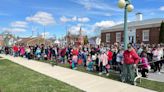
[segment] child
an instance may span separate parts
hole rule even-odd
[[[71,69],[75,66],[72,66],[72,61],[70,57],[68,58],[68,62],[69,64]]]
[[[155,64],[154,71],[155,72],[158,70],[159,75],[160,73],[160,69],[161,71],[160,67],[159,62],[161,59],[161,58],[158,47],[156,46],[153,50],[152,52],[153,56],[153,61],[155,61],[154,64]]]
[[[106,51],[103,51],[100,57],[101,63],[100,61],[100,66],[102,66],[102,70],[99,71],[104,72],[105,70],[106,76],[109,76],[109,72],[108,71],[110,67],[108,63],[108,58],[107,53],[104,52]],[[100,74],[101,76],[101,73]]]
[[[77,64],[78,56],[79,52],[77,48],[74,47],[72,51],[72,56],[73,54],[72,59],[72,69],[77,69]]]
[[[122,70],[123,58],[123,54],[124,52],[122,48],[118,51],[116,58],[117,63],[118,65],[118,69],[121,75]]]
[[[149,65],[147,56],[146,52],[143,52],[142,55],[141,61],[142,65],[141,69],[143,69],[141,71],[142,77],[147,77],[146,73],[148,73],[150,69],[150,65]]]
[[[41,52],[41,50],[38,46],[35,53],[36,57],[37,58],[35,59],[40,60]]]
[[[93,64],[90,53],[87,58],[87,70],[89,71],[93,71]]]

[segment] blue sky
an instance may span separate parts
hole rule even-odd
[[[43,25],[45,25],[46,33],[46,35],[50,37],[51,36],[55,35],[58,37],[60,37],[66,34],[66,30],[70,30],[71,33],[77,33],[79,29],[79,28],[81,24],[83,31],[84,29],[84,34],[92,35],[96,34],[94,30],[97,30],[98,27],[104,28],[102,27],[109,27],[123,22],[123,10],[118,8],[117,5],[118,0],[1,0],[0,7],[0,31],[10,30],[15,35],[27,37],[32,35],[32,30],[34,31],[34,35],[41,34],[43,33],[43,29],[44,29]],[[129,21],[134,21],[135,19],[135,13],[139,12],[143,13],[143,19],[158,18],[164,18],[164,0],[131,0],[131,1],[135,8],[134,8],[133,12],[129,13],[128,18]]]

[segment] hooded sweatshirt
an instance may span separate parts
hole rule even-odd
[[[127,64],[138,64],[138,63],[140,59],[136,52],[134,50],[130,51],[126,50],[123,55],[124,57],[124,63]]]

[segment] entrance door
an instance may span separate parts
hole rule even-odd
[[[134,36],[129,36],[129,43],[134,43]]]
[[[129,41],[129,43],[136,43],[136,30],[134,29],[130,29],[128,33]]]

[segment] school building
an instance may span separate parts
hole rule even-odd
[[[142,42],[148,44],[155,44],[159,43],[159,39],[160,27],[163,20],[164,22],[164,19],[162,18],[157,18],[142,20],[142,15],[141,13],[137,13],[136,16],[136,21],[128,22],[128,33],[129,43],[140,43]],[[101,39],[102,43],[111,44],[116,43],[114,42],[118,42],[122,43],[124,38],[124,31],[123,33],[124,27],[124,23],[121,24],[117,25],[116,25],[107,29],[102,30],[101,33]]]

